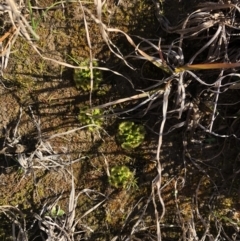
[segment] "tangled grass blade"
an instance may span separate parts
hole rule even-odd
[[[186,70],[203,70],[220,69],[227,69],[238,68],[240,67],[240,63],[207,63],[205,64],[195,64],[187,65],[180,67],[175,68],[175,72],[177,73],[182,72]]]

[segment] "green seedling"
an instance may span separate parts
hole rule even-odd
[[[78,120],[80,121],[82,125],[88,125],[93,124],[96,126],[90,126],[87,128],[91,131],[93,131],[97,129],[102,126],[103,122],[103,118],[101,117],[103,113],[101,109],[86,110],[88,109],[84,108],[82,108],[84,109],[81,109],[78,116]]]
[[[90,91],[91,89],[91,71],[89,66],[90,64],[90,60],[86,60],[79,63],[79,66],[84,67],[86,68],[84,69],[75,69],[74,72],[74,80],[77,88],[81,89],[84,91]],[[97,69],[93,69],[93,82],[92,91],[97,90],[99,85],[102,80],[102,75],[101,71]],[[93,67],[98,67],[98,62],[94,60],[92,63]]]
[[[34,31],[35,32],[39,26],[40,22],[41,24],[42,18],[45,18],[48,12],[49,11],[53,8],[58,5],[61,5],[62,3],[62,1],[56,2],[48,7],[47,7],[45,11],[42,12],[42,16],[37,18],[36,18],[34,13],[33,10],[34,10],[33,8],[30,0],[27,1],[28,7],[30,18],[31,25]],[[38,40],[37,38],[36,40]]]
[[[110,173],[109,181],[110,185],[116,188],[122,188],[127,189],[132,187],[137,188],[137,182],[133,172],[126,166],[116,166],[111,168]]]
[[[53,206],[49,213],[47,213],[47,216],[49,216],[53,218],[62,217],[65,213],[60,207],[59,205],[55,205],[57,206]]]
[[[28,8],[30,17],[31,25],[34,31],[36,31],[40,22],[40,20],[35,18],[34,15],[32,6],[30,0],[28,0]]]
[[[139,124],[135,124],[134,122],[126,121],[119,124],[117,138],[120,143],[122,148],[128,150],[133,149],[137,147],[143,142],[146,132],[143,126]]]

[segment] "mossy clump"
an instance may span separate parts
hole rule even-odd
[[[117,138],[120,143],[122,148],[128,150],[133,149],[137,147],[143,142],[146,132],[144,126],[140,124],[136,124],[133,122],[130,121],[121,122],[118,128]]]
[[[109,181],[110,185],[116,188],[124,188],[137,187],[137,183],[133,173],[128,167],[123,165],[124,166],[116,166],[111,168],[110,173]]]
[[[91,131],[93,131],[100,128],[102,126],[103,122],[103,118],[101,117],[103,113],[104,112],[100,109],[97,109],[89,110],[85,108],[84,108],[80,110],[78,117],[78,119],[82,125],[89,125],[94,124],[94,126],[90,126],[87,128]]]
[[[81,89],[84,91],[90,91],[91,89],[91,78],[90,61],[88,58],[87,60],[80,62],[79,65],[81,67],[85,67],[85,69],[75,69],[74,72],[74,80],[77,88]],[[100,70],[98,69],[93,69],[93,82],[92,91],[97,90],[99,85],[102,80],[102,74]],[[98,62],[95,60],[93,60],[92,63],[93,67],[98,67]]]

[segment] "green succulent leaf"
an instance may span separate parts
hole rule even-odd
[[[60,207],[59,205],[55,205],[55,207],[54,205],[49,213],[47,213],[47,215],[52,217],[53,218],[62,217],[65,213]]]

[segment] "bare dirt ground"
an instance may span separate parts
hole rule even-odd
[[[103,104],[116,99],[130,96],[137,93],[127,80],[108,71],[103,71],[103,86],[107,86],[109,91],[103,97],[93,93],[92,104],[88,93],[76,88],[73,78],[74,70],[41,58],[24,39],[19,38],[13,46],[8,66],[4,71],[0,87],[0,131],[1,159],[0,190],[0,205],[11,205],[20,209],[26,217],[29,240],[41,240],[37,222],[31,227],[33,221],[46,204],[51,205],[59,196],[58,205],[67,212],[72,181],[70,173],[73,173],[76,193],[80,193],[76,206],[76,229],[79,233],[76,240],[157,240],[155,208],[160,212],[163,210],[159,200],[155,207],[152,198],[152,183],[157,175],[155,158],[158,139],[157,134],[161,119],[155,109],[141,119],[136,114],[132,119],[144,124],[148,132],[143,145],[132,151],[124,151],[116,142],[116,129],[123,116],[111,116],[104,120],[103,129],[90,133],[87,128],[80,129],[82,125],[77,118],[79,111],[86,106]],[[202,140],[202,144],[188,143],[188,151],[192,158],[183,155],[183,129],[178,129],[165,136],[162,151],[162,196],[165,202],[166,214],[161,224],[163,240],[179,240],[183,230],[188,230],[194,215],[198,225],[196,229],[199,235],[207,229],[205,224],[217,234],[219,225],[224,226],[229,237],[239,229],[239,142],[233,138],[226,139],[213,137],[196,128],[193,138]],[[74,60],[78,61],[89,58],[90,50],[88,46],[83,18],[83,13],[79,3],[68,3],[63,9],[60,4],[48,9],[55,1],[38,1],[36,5],[32,4],[32,13],[28,10],[25,17],[32,23],[37,21],[36,32],[41,38],[36,44],[44,56],[75,65]],[[108,26],[112,26],[133,35],[143,36],[150,39],[158,37],[162,32],[156,19],[154,5],[150,1],[122,1],[117,5],[110,1],[105,4],[103,20]],[[99,66],[112,69],[131,79],[136,88],[144,88],[150,84],[144,77],[153,78],[161,72],[155,68],[147,66],[140,62],[132,61],[136,70],[131,70],[114,57],[103,40],[98,26],[86,12],[93,57],[99,60]],[[136,175],[138,188],[129,190],[112,188],[108,182],[108,168],[121,164],[127,165]],[[185,2],[174,1],[172,5],[165,3],[166,14],[174,23],[176,14],[180,17],[185,15],[190,6]],[[0,236],[1,240],[11,240],[11,224],[1,213]],[[123,53],[131,51],[125,39],[116,34],[112,34],[112,38]],[[56,155],[53,160],[38,161],[39,149],[45,155]],[[35,150],[36,154],[33,159],[34,166],[28,166],[28,162],[19,160],[19,156],[29,158]],[[239,97],[239,89],[231,91],[232,102],[237,102]],[[97,14],[94,5],[92,1],[83,4],[93,13]],[[166,123],[166,131],[175,124],[175,119]],[[202,121],[208,122],[208,114],[203,114]],[[239,134],[237,121],[233,131]],[[225,128],[226,123],[219,123],[220,128]],[[232,112],[237,113],[238,104]],[[130,107],[133,103],[119,108]],[[109,109],[106,114],[113,113]],[[162,38],[169,38],[167,34]],[[214,209],[211,202],[215,203]],[[79,129],[70,133],[74,129]]]

